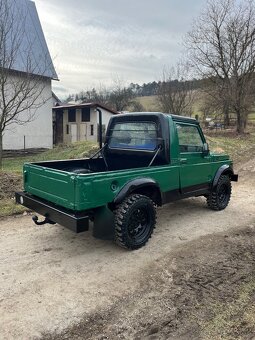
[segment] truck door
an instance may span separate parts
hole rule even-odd
[[[179,142],[180,180],[181,190],[183,194],[190,193],[199,190],[208,189],[211,181],[211,169],[210,156],[205,156],[203,153],[203,145],[205,141],[204,137],[200,128],[197,124],[193,124],[178,122],[176,125]]]

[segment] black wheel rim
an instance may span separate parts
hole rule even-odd
[[[223,205],[227,204],[229,197],[230,193],[229,186],[226,184],[222,184],[219,189],[218,192],[218,199],[219,203],[223,206]]]
[[[131,217],[130,217],[128,225],[128,233],[129,237],[137,243],[142,242],[148,235],[150,231],[150,215],[148,211],[145,207],[141,207],[134,210]]]

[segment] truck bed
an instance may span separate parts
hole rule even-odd
[[[146,166],[142,167],[137,167],[119,170],[112,167],[106,171],[106,166],[102,158],[97,159],[89,159],[30,163],[24,165],[24,188],[25,192],[53,203],[65,208],[75,211],[83,211],[102,206],[112,201],[116,195],[127,182],[133,179],[141,177],[149,177],[154,179],[168,190],[178,189],[179,175],[178,167],[172,167],[155,164],[152,172],[146,161]],[[123,163],[119,162],[119,167],[123,167]],[[173,181],[168,180],[170,175]]]
[[[95,173],[99,172],[106,171],[106,165],[102,157],[99,158],[93,159],[77,159],[73,160],[73,159],[69,160],[51,161],[32,163],[33,164],[42,167],[63,171],[63,172],[74,173],[78,174],[79,173],[84,174],[91,173]]]

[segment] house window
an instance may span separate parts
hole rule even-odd
[[[69,132],[69,125],[67,123],[66,128],[66,133],[68,136]]]
[[[68,121],[71,122],[76,122],[76,109],[71,108],[73,109],[68,109]]]
[[[92,137],[94,134],[94,125],[90,125],[90,133]]]
[[[87,108],[82,108],[82,114],[81,121],[84,122],[89,122],[90,120],[90,107],[85,107]]]

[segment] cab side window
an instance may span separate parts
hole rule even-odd
[[[202,152],[203,150],[203,141],[198,129],[198,127],[194,125],[190,125],[186,124],[176,123],[176,125],[179,141],[179,147],[180,153],[189,152]]]

